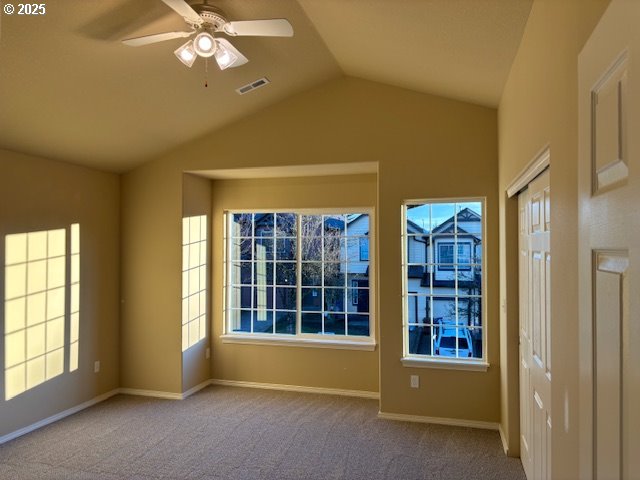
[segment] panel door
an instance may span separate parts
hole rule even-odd
[[[579,248],[580,402],[580,479],[640,479],[640,253],[640,163],[640,129],[640,1],[613,0],[579,56],[579,210],[580,240]]]
[[[532,480],[532,454],[531,423],[532,417],[531,402],[532,396],[530,378],[531,346],[531,337],[529,294],[529,278],[528,274],[529,260],[528,207],[528,190],[524,190],[518,197],[519,207],[519,337],[519,349],[520,407],[520,456],[527,478]]]
[[[551,204],[549,180],[549,174],[547,170],[531,182],[526,190],[519,197],[520,217],[519,236],[520,258],[520,360],[521,436],[521,458],[527,477],[531,480],[550,478],[551,434],[551,366],[550,343],[551,335],[550,296],[550,236],[551,232],[550,213]]]

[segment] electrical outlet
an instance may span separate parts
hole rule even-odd
[[[95,361],[94,364],[94,373],[99,373],[100,371],[100,361]]]
[[[417,375],[411,375],[410,378],[410,384],[411,388],[419,388],[419,376]]]
[[[210,349],[208,346],[206,349],[205,355],[206,359],[209,359],[210,357]]]

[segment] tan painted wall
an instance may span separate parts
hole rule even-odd
[[[119,176],[72,165],[0,150],[0,265],[4,265],[5,245],[4,237],[8,234],[68,227],[72,223],[80,223],[81,264],[79,369],[69,374],[66,361],[64,373],[8,401],[4,401],[4,334],[0,339],[0,436],[4,435],[94,398],[119,386],[119,313],[118,308],[119,286]],[[4,332],[4,300],[0,305],[0,332]],[[0,276],[0,295],[4,298],[4,268]],[[94,373],[94,360],[101,360],[101,372]]]
[[[549,143],[551,151],[552,232],[551,239],[552,261],[551,279],[552,301],[552,371],[553,451],[552,458],[553,478],[577,478],[578,363],[577,277],[577,55],[608,4],[608,0],[538,0],[533,5],[521,45],[504,91],[499,110],[500,158],[501,263],[502,297],[512,303],[517,300],[511,289],[517,290],[516,235],[517,218],[513,213],[513,204],[506,201],[504,194],[506,187],[543,146]],[[509,437],[510,448],[517,449],[518,440],[517,385],[512,382],[518,375],[511,370],[502,377],[502,427]],[[517,309],[509,307],[509,317],[503,317],[503,323],[508,329],[509,342],[502,353],[509,366],[517,370]],[[569,405],[568,432],[564,428],[564,410],[565,394]]]
[[[121,387],[154,390],[164,392],[182,392],[181,344],[182,190],[182,173],[162,167],[162,163],[150,163],[122,176],[122,224],[122,238],[121,284],[122,292],[121,317]]]
[[[492,421],[500,418],[499,379],[498,274],[497,115],[496,110],[346,77],[291,98],[217,132],[190,143],[126,175],[123,184],[123,246],[124,250],[123,285],[126,303],[123,312],[123,375],[125,386],[176,391],[180,388],[179,352],[179,235],[182,171],[193,170],[353,162],[379,162],[379,292],[381,409],[390,412]],[[488,288],[487,297],[488,311],[487,326],[489,371],[485,373],[403,368],[400,362],[402,343],[402,320],[400,250],[400,202],[406,198],[453,197],[457,196],[487,196]],[[423,388],[416,390],[409,389],[409,374],[420,374]],[[153,332],[153,343],[147,340]]]
[[[250,209],[317,208],[375,207],[377,198],[377,180],[375,174],[319,177],[266,179],[252,180],[218,180],[213,182],[213,268],[213,347],[212,368],[216,379],[234,380],[368,391],[378,392],[378,352],[340,350],[319,348],[257,346],[251,345],[223,344],[219,338],[223,331],[224,314],[220,307],[223,303],[223,214],[225,210]]]
[[[191,174],[184,174],[182,192],[183,196],[182,217],[206,215],[208,224],[208,232],[211,231],[212,212],[211,193],[211,180]],[[210,329],[209,327],[205,338],[182,353],[182,392],[188,390],[211,378],[210,361],[206,357],[206,351],[210,344]],[[208,251],[211,252],[211,237],[209,232],[208,239]],[[211,253],[208,253],[208,263],[210,264]],[[210,297],[211,289],[209,284],[208,292]]]

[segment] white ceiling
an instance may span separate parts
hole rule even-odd
[[[113,171],[125,171],[168,150],[294,94],[344,74],[496,107],[533,0],[211,0],[232,20],[286,17],[294,27],[294,38],[232,37],[231,42],[251,60],[247,65],[222,72],[209,63],[206,89],[204,61],[199,58],[191,70],[183,66],[172,53],[184,40],[180,39],[138,48],[121,45],[121,38],[185,28],[183,20],[159,0],[54,0],[46,3],[47,13],[38,17],[0,14],[0,148],[57,159]],[[272,84],[240,97],[234,89],[266,75]]]

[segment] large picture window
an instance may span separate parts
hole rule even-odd
[[[370,214],[357,212],[335,213],[300,211],[258,213],[227,212],[227,260],[226,299],[227,334],[300,338],[325,338],[362,341],[368,341],[372,336],[370,301],[370,263],[368,257],[370,237]],[[363,250],[367,254],[363,261]]]
[[[403,207],[404,280],[403,284],[405,347],[405,357],[475,362],[484,359],[483,310],[484,299],[483,264],[484,201],[480,200],[442,201],[406,202]]]

